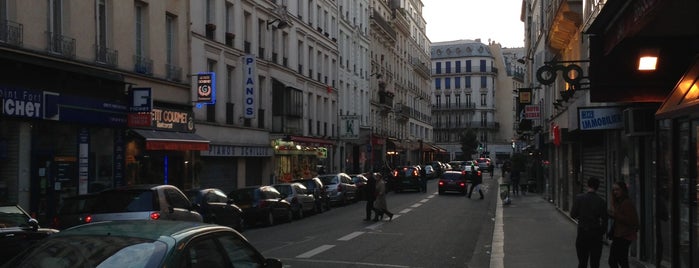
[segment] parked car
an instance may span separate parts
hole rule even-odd
[[[357,200],[365,200],[365,187],[368,181],[368,177],[367,179],[363,174],[352,174],[348,176],[350,176],[357,189]]]
[[[190,201],[178,187],[171,185],[135,185],[116,188],[107,190],[97,193],[94,202],[95,205],[90,208],[89,213],[85,218],[85,223],[103,221],[126,220],[171,220],[203,222],[202,216],[196,210]]]
[[[330,209],[331,208],[330,199],[328,193],[323,185],[322,181],[317,177],[307,179],[296,179],[291,182],[297,182],[303,184],[307,189],[307,190],[313,194],[315,201],[315,210],[317,213],[321,213]]]
[[[203,222],[228,226],[240,231],[244,230],[244,222],[242,209],[233,203],[222,190],[215,188],[209,188],[205,189],[190,189],[185,191],[185,193],[194,206],[196,210],[203,218]]]
[[[311,213],[315,211],[315,199],[313,196],[312,192],[308,191],[304,185],[300,183],[281,183],[272,185],[291,206],[291,209],[297,219],[303,218],[306,213]]]
[[[392,190],[396,192],[401,192],[408,189],[413,189],[421,192],[420,171],[416,166],[403,166],[397,168],[393,171],[391,179],[392,183]]]
[[[447,192],[458,192],[463,195],[466,195],[468,188],[467,176],[463,173],[458,171],[447,171],[442,174],[439,180],[438,185],[438,193],[441,195]]]
[[[293,221],[293,214],[290,203],[282,198],[281,193],[271,186],[250,186],[234,190],[228,193],[228,197],[239,207],[243,210],[243,217],[246,224],[255,225],[261,223],[267,226],[273,225],[282,220]]]
[[[77,226],[52,235],[40,244],[18,255],[9,262],[5,267],[178,267],[273,267],[278,268],[282,267],[281,260],[266,258],[238,232],[226,226],[180,221],[160,221],[138,220],[136,221],[123,221],[101,222]]]
[[[318,178],[320,179],[329,195],[330,201],[333,204],[340,204],[344,205],[357,200],[357,188],[352,181],[351,177],[345,173],[337,173],[335,174],[329,174],[319,175]]]
[[[62,203],[59,208],[57,213],[52,220],[51,227],[60,230],[92,221],[91,212],[96,203],[97,194],[87,194],[83,195],[79,195],[65,198],[62,199]]]
[[[19,205],[0,204],[0,265],[8,261],[25,249],[34,247],[40,241],[58,232],[56,229],[45,228],[41,228],[37,220],[33,218],[23,209]],[[10,265],[6,267],[19,267],[21,266]]]

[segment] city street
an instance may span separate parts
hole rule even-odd
[[[479,200],[476,193],[470,201],[460,194],[437,195],[437,180],[429,180],[427,193],[408,192],[398,193],[390,193],[387,197],[389,209],[395,214],[393,221],[363,222],[365,201],[341,207],[336,207],[327,212],[291,222],[269,227],[259,227],[251,228],[243,232],[244,236],[267,257],[280,258],[286,267],[484,267],[489,267],[495,209],[497,198],[497,183],[492,179],[484,179],[483,187],[487,193],[484,200]]]

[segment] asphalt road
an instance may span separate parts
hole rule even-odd
[[[285,267],[482,267],[489,267],[497,192],[497,183],[484,173],[484,189],[487,197],[481,201],[476,194],[470,200],[459,194],[437,195],[437,180],[429,180],[427,193],[408,192],[398,193],[390,193],[387,197],[388,207],[395,215],[392,221],[368,222],[363,221],[365,203],[362,201],[333,209],[322,214],[312,215],[302,219],[269,227],[258,227],[245,230],[242,234],[266,257],[278,258],[283,261]]]

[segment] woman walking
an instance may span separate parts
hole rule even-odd
[[[638,224],[639,225],[637,212],[634,205],[630,199],[628,193],[628,189],[626,183],[619,181],[614,184],[612,188],[613,193],[612,206],[609,210],[609,216],[613,221],[611,230],[609,235],[612,240],[608,262],[611,267],[615,268],[619,267],[626,268],[630,267],[628,257],[630,244],[637,239]]]
[[[376,172],[374,175],[376,179],[376,198],[374,204],[375,216],[373,220],[376,221],[383,218],[383,214],[388,215],[390,222],[394,214],[387,209],[387,204],[385,195],[386,191],[386,184],[381,174]]]

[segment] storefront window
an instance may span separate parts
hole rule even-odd
[[[672,119],[658,121],[658,148],[659,156],[657,164],[657,184],[656,217],[658,218],[656,231],[657,251],[656,258],[660,258],[660,261],[656,262],[661,264],[661,267],[671,267],[671,222],[673,215],[670,210],[673,198],[672,183],[673,155],[672,144]]]

